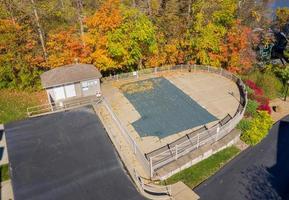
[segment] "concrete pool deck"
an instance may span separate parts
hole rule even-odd
[[[164,77],[190,97],[210,113],[220,119],[224,118],[227,114],[234,115],[238,107],[240,98],[239,90],[236,84],[230,80],[220,75],[203,72],[199,72],[193,73],[176,71],[174,72],[169,72],[154,74],[144,77],[136,79],[134,78],[123,80],[108,82],[104,82],[102,85],[102,93],[112,107],[114,112],[118,117],[134,139],[138,144],[144,153],[150,152],[171,142],[200,127],[196,127],[192,129],[186,130],[170,136],[161,139],[154,136],[140,137],[132,125],[133,122],[137,121],[141,117],[134,107],[119,89],[123,84],[156,77]],[[206,125],[210,127],[218,121],[214,121]]]

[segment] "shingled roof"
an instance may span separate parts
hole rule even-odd
[[[66,84],[69,84],[82,81],[94,79],[102,77],[101,73],[97,70],[95,66],[91,64],[71,64],[69,65],[61,66],[43,73],[41,76],[41,82],[43,87],[45,88],[49,88]]]

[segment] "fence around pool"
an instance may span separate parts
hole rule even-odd
[[[240,94],[240,101],[237,110],[233,116],[228,115],[210,128],[204,126],[180,138],[173,142],[151,152],[146,154],[144,154],[135,141],[129,134],[126,128],[122,124],[121,122],[114,113],[108,103],[104,98],[104,104],[120,130],[130,147],[148,175],[152,178],[156,175],[155,172],[162,167],[195,150],[206,144],[211,144],[223,138],[234,129],[243,117],[247,103],[247,93],[244,84],[240,78],[225,70],[208,66],[188,65],[178,65],[174,66],[170,66],[151,68],[133,72],[120,74],[115,75],[103,78],[103,82],[135,78],[145,77],[147,75],[157,74],[166,71],[174,71],[203,72],[207,72],[221,75],[231,80],[237,84]]]

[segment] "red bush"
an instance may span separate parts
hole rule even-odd
[[[264,93],[262,89],[263,88],[258,87],[253,81],[249,80],[247,80],[246,83],[247,86],[253,90],[254,90],[255,95],[260,96],[264,95]]]
[[[264,105],[260,105],[258,108],[258,110],[267,111],[270,115],[271,113],[271,106],[270,108],[269,104],[262,104]]]
[[[256,88],[257,86],[254,82],[250,80],[246,80],[246,85],[252,89]]]
[[[256,100],[259,104],[258,110],[267,111],[270,115],[271,113],[271,109],[269,105],[269,99],[267,97],[263,96],[264,94],[262,88],[258,87],[253,81],[249,80],[247,80],[246,83],[246,85],[254,91],[254,93],[249,95],[248,97],[251,99]]]

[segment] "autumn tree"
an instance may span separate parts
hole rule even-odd
[[[119,0],[107,0],[97,11],[93,16],[85,18],[85,23],[88,29],[84,37],[84,40],[88,48],[90,56],[84,61],[95,64],[99,69],[103,71],[115,68],[118,68],[117,64],[109,55],[108,48],[107,50],[108,36],[109,32],[116,30],[122,23],[122,19]]]
[[[21,88],[32,87],[37,85],[37,77],[40,71],[35,69],[40,66],[37,64],[43,62],[43,58],[40,54],[39,56],[36,48],[37,42],[33,36],[32,31],[28,29],[23,27],[11,20],[0,20],[0,88],[8,87],[17,88]]]
[[[88,56],[89,51],[88,50],[82,43],[79,33],[74,29],[69,29],[71,30],[63,30],[57,31],[54,33],[50,33],[48,36],[47,43],[47,47],[48,55],[47,63],[45,63],[46,66],[52,68],[67,64],[75,63],[76,62],[80,62],[86,59]]]
[[[289,23],[289,8],[278,8],[276,11],[276,20],[281,29],[287,24]]]
[[[137,66],[139,69],[143,67],[143,61],[148,58],[151,54],[155,53],[157,49],[157,44],[155,34],[155,29],[151,21],[142,13],[135,9],[124,9],[123,7],[122,12],[123,18],[122,22],[119,27],[112,31],[108,35],[108,49],[109,53],[116,63],[126,68],[134,68]]]
[[[193,20],[191,28],[187,37],[190,42],[191,46],[191,59],[200,64],[205,64],[212,65],[217,67],[221,67],[221,59],[218,55],[222,52],[220,47],[223,39],[226,34],[227,30],[232,24],[236,16],[236,12],[237,6],[235,0],[222,0],[213,1],[197,0],[193,3],[192,10]]]
[[[252,66],[254,62],[256,57],[255,53],[252,49],[250,40],[252,32],[250,28],[243,25],[242,26],[238,20],[233,27],[229,30],[224,41],[224,42],[221,47],[221,59],[223,67],[227,69],[232,72],[239,73],[247,72]]]

